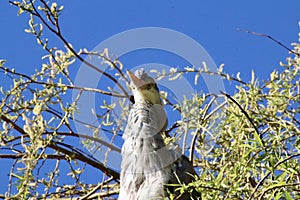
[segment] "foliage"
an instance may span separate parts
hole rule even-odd
[[[98,137],[99,130],[104,131],[112,138],[111,144],[120,139],[130,105],[128,89],[123,87],[128,81],[124,74],[123,64],[118,60],[111,58],[107,50],[100,52],[92,52],[85,49],[76,50],[65,38],[62,33],[59,19],[64,7],[52,2],[27,0],[10,2],[19,9],[18,14],[29,14],[29,27],[26,32],[33,35],[47,54],[43,57],[44,63],[33,75],[22,74],[7,66],[2,59],[0,63],[0,70],[13,81],[10,88],[1,90],[2,96],[0,107],[0,159],[10,159],[14,161],[8,177],[4,177],[9,183],[7,192],[0,197],[9,199],[48,198],[69,198],[80,197],[80,199],[113,198],[118,192],[118,183],[119,173],[92,156],[105,145],[111,149],[115,148]],[[166,139],[175,141],[187,134],[193,135],[189,156],[194,164],[199,176],[195,182],[186,186],[182,186],[181,191],[195,189],[205,199],[300,199],[300,152],[299,148],[300,120],[300,82],[300,44],[296,43],[291,55],[281,67],[270,74],[269,80],[258,82],[253,72],[251,81],[248,83],[240,79],[239,72],[236,77],[226,74],[221,66],[218,72],[212,72],[205,67],[172,68],[170,72],[156,71],[157,78],[168,77],[172,82],[185,74],[194,74],[196,84],[199,76],[203,73],[221,77],[225,80],[236,84],[236,92],[231,96],[225,93],[219,94],[194,94],[193,98],[176,103],[166,91],[161,92],[165,105],[174,109],[172,114],[181,116],[182,120],[171,122],[166,132]],[[95,132],[93,136],[78,133],[74,127],[76,121],[73,117],[78,107],[77,103],[83,92],[92,92],[101,96],[104,102],[99,102],[100,109],[95,113],[101,126],[97,127],[85,122],[79,122]],[[77,86],[69,75],[69,69],[78,66],[77,62],[85,64],[110,80],[110,87],[100,89]],[[87,55],[96,56],[111,69],[108,74],[82,57]],[[98,173],[99,183],[89,184],[82,178],[87,172]],[[46,34],[54,34],[66,48],[60,49],[51,45]],[[116,106],[122,107],[119,120],[114,120],[113,116]],[[106,97],[113,97],[118,99],[115,104],[106,104]],[[75,90],[79,90],[78,95],[74,101],[70,100],[70,94]],[[83,139],[81,148],[72,144],[80,138]],[[208,148],[208,140],[216,142],[213,148]],[[110,89],[113,85],[117,85],[121,92]],[[44,27],[51,33],[45,32]],[[68,172],[61,172],[67,168]]]

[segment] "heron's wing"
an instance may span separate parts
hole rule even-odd
[[[169,180],[169,184],[171,185],[188,184],[194,181],[197,175],[192,164],[188,159],[186,156],[183,155],[173,164],[172,169],[173,173],[171,175]],[[187,192],[183,194],[181,194],[177,191],[176,190],[176,186],[170,186],[169,185],[168,190],[173,193],[177,200],[186,200],[190,199],[195,200],[201,200],[201,195],[195,191],[189,192]]]

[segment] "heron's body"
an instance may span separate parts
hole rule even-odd
[[[172,184],[177,184],[178,180],[182,183],[188,183],[192,181],[195,173],[193,167],[186,157],[182,155],[177,147],[165,144],[162,134],[165,130],[167,125],[167,117],[161,102],[156,84],[154,84],[151,77],[146,77],[146,81],[140,83],[135,78],[143,80],[138,71],[134,77],[129,73],[131,79],[135,84],[133,88],[135,103],[131,109],[128,119],[128,123],[123,136],[124,142],[122,149],[122,155],[121,178],[119,200],[142,200],[161,199],[167,195],[167,192],[175,193],[174,188],[167,185]],[[179,200],[191,199],[189,194],[178,196]]]

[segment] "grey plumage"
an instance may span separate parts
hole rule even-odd
[[[167,126],[167,116],[161,102],[158,89],[154,79],[147,75],[142,68],[136,71],[134,76],[131,72],[127,72],[132,82],[131,86],[135,100],[135,104],[132,107],[128,118],[128,122],[123,136],[124,142],[122,149],[122,156],[121,175],[119,200],[142,200],[161,199],[167,196],[168,191],[175,194],[176,198],[181,200],[196,199],[200,199],[199,195],[195,193],[191,195],[187,194],[180,195],[175,192],[175,188],[167,185],[174,184],[178,184],[178,180],[182,183],[190,183],[193,179],[193,175],[196,175],[192,165],[185,156],[181,155],[179,147],[173,144],[166,145],[162,136]]]

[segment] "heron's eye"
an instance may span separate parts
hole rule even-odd
[[[152,83],[147,83],[149,84],[146,84],[140,87],[139,89],[144,90],[151,90],[151,88],[156,84]]]
[[[130,103],[131,101],[133,105],[135,102],[134,96],[132,94],[130,97]]]

